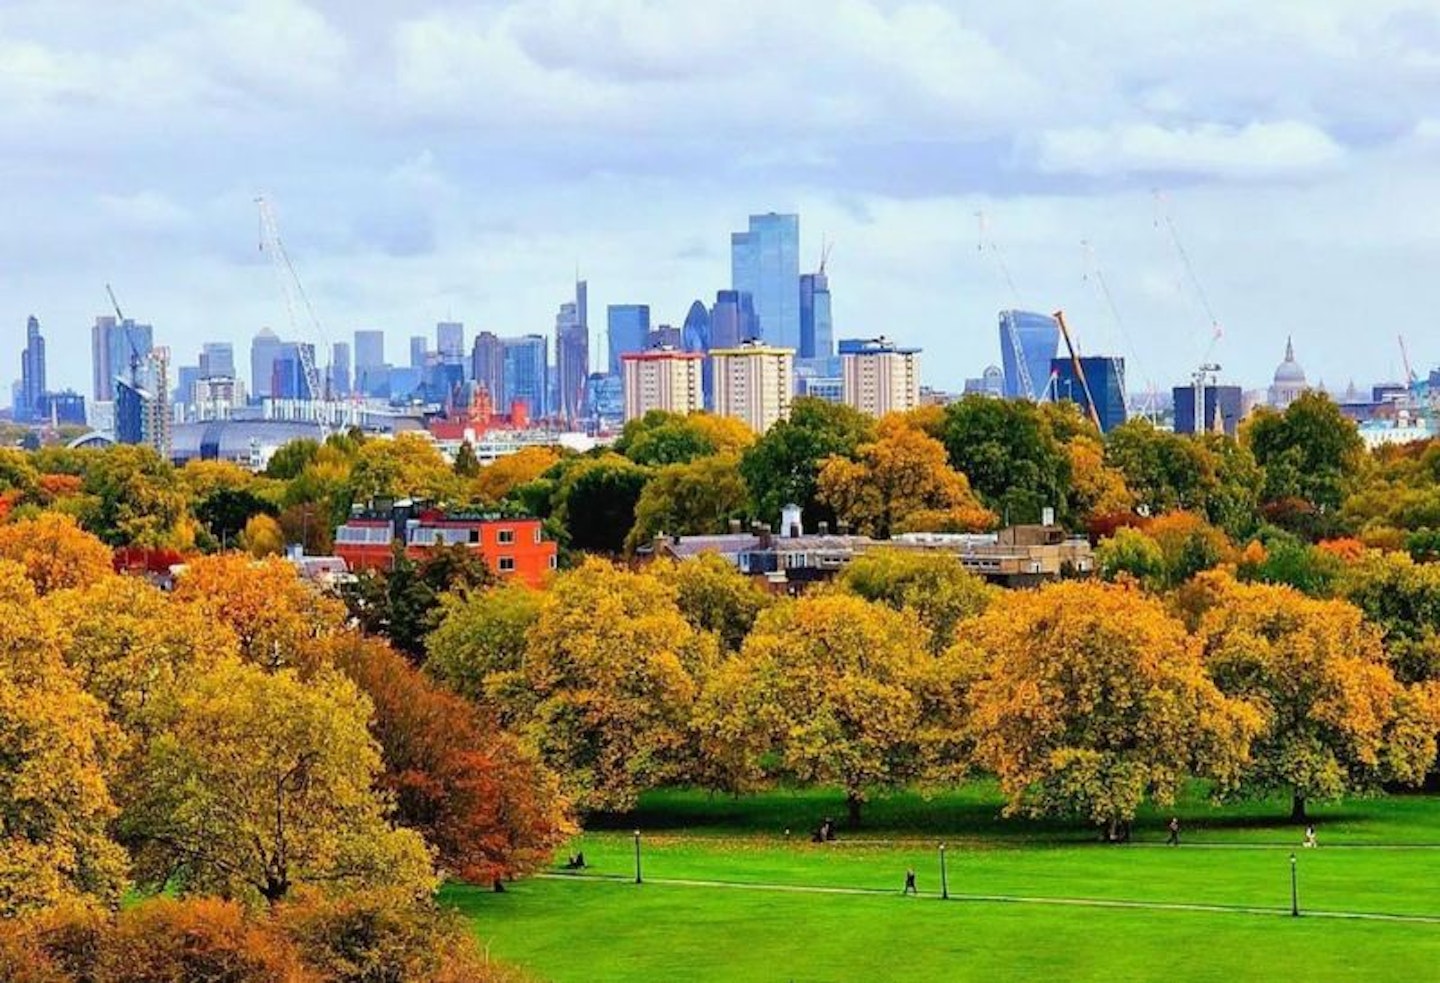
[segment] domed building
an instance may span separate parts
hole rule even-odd
[[[1292,340],[1288,336],[1284,359],[1277,367],[1268,395],[1268,404],[1275,409],[1283,410],[1296,400],[1301,394],[1309,389],[1304,370],[1295,359]]]

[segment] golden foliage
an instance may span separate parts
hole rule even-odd
[[[96,537],[81,529],[71,516],[55,512],[44,512],[35,517],[0,526],[0,558],[20,563],[39,594],[70,587],[86,586],[110,575],[113,571],[111,550]]]
[[[501,502],[517,487],[535,479],[561,460],[561,453],[556,447],[525,447],[513,454],[506,455],[483,467],[468,485],[469,497],[491,504]]]

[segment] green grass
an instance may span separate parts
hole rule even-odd
[[[1179,849],[1162,846],[1166,813],[1143,816],[1130,847],[1101,846],[1084,827],[1003,818],[994,786],[978,784],[928,800],[905,793],[871,803],[863,827],[828,845],[811,844],[805,831],[822,816],[843,814],[840,797],[822,792],[780,792],[738,800],[681,791],[648,795],[639,809],[577,839],[568,850],[583,849],[591,868],[579,877],[525,880],[503,894],[456,886],[445,897],[469,915],[495,955],[553,980],[781,980],[913,979],[1234,980],[1277,978],[1394,981],[1436,976],[1440,962],[1440,799],[1420,795],[1361,800],[1313,808],[1321,849],[1297,849],[1302,831],[1284,819],[1289,805],[1275,800],[1213,809],[1197,794],[1178,805],[1185,841]],[[938,841],[944,839],[952,893],[1265,909],[1268,913],[1066,906],[972,900],[939,901]],[[1437,924],[1290,916],[1290,853],[1297,854],[1302,910],[1434,917]],[[786,893],[761,885],[874,890],[875,894]],[[899,893],[906,868],[915,868],[924,897],[903,899]],[[641,829],[645,885],[633,884],[635,828]],[[666,880],[720,881],[740,888],[666,884]]]

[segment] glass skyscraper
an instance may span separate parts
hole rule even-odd
[[[543,417],[548,413],[547,398],[549,388],[547,339],[542,335],[533,334],[515,338],[503,339],[503,378],[504,402],[502,411],[508,411],[510,405],[516,401],[525,403],[531,418]]]
[[[828,288],[828,278],[823,271],[802,275],[799,279],[799,312],[800,320],[798,357],[805,359],[824,359],[833,355],[833,328],[830,292]]]
[[[1086,387],[1094,400],[1101,432],[1107,433],[1127,420],[1124,387],[1124,359],[1104,356],[1091,356],[1078,359],[1085,378],[1082,384],[1071,358],[1054,358],[1046,377],[1054,376],[1054,399],[1073,401],[1080,407],[1082,414],[1089,416],[1089,402],[1086,397]]]
[[[1044,396],[1049,385],[1052,363],[1058,352],[1060,337],[1058,324],[1052,316],[1033,312],[1006,310],[999,313],[999,337],[1004,377],[1004,394],[1006,398],[1021,398],[1037,400]],[[1025,369],[1023,373],[1017,360],[1017,346]],[[1025,378],[1028,373],[1028,391]]]
[[[770,213],[750,216],[748,232],[732,233],[732,289],[751,295],[762,339],[769,344],[799,350],[800,344],[799,215]]]
[[[620,356],[626,353],[643,352],[647,347],[647,340],[650,330],[650,309],[648,305],[608,305],[607,310],[607,346],[610,375],[617,376],[621,373]]]

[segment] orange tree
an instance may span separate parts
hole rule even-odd
[[[110,549],[96,537],[85,531],[70,516],[44,511],[35,517],[0,526],[0,557],[20,563],[40,595],[63,588],[85,586],[94,583],[112,574],[112,555]]]
[[[1257,721],[1255,711],[1226,697],[1206,676],[1198,648],[1160,602],[1137,590],[1091,582],[1069,582],[1006,595],[977,620],[962,625],[956,661],[966,688],[967,727],[974,743],[974,762],[998,775],[1011,813],[1081,816],[1099,825],[1110,839],[1118,838],[1145,798],[1167,805],[1191,771],[1213,778],[1225,789],[1238,780]]]

